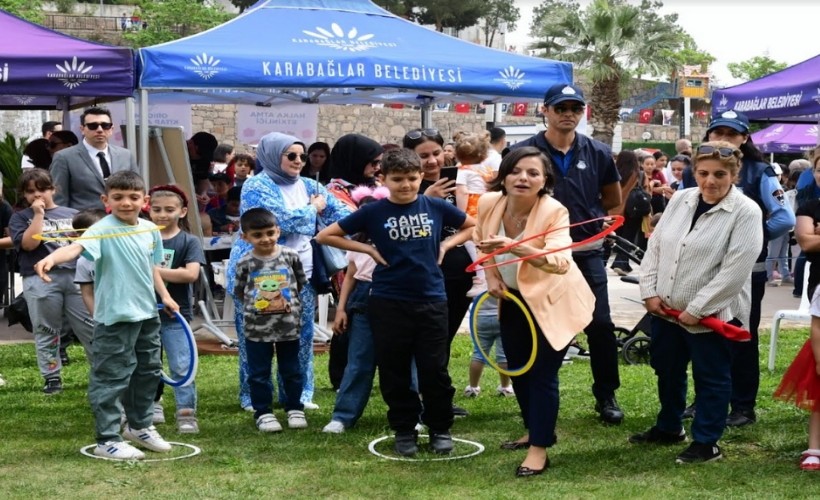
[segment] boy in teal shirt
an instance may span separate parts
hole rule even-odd
[[[94,317],[96,324],[92,346],[93,358],[88,393],[95,420],[97,446],[93,453],[100,457],[125,460],[145,458],[143,453],[124,441],[123,437],[142,447],[158,452],[167,452],[172,448],[159,434],[152,424],[153,401],[161,370],[159,329],[160,325],[154,291],[158,293],[168,313],[178,312],[179,307],[169,294],[159,274],[158,267],[163,258],[162,240],[156,225],[138,217],[141,209],[148,200],[144,182],[137,173],[122,171],[111,175],[106,181],[102,201],[112,212],[83,233],[79,241],[55,251],[35,265],[35,272],[46,281],[50,280],[46,273],[56,265],[84,256],[95,263],[95,298]],[[118,403],[121,394],[128,424],[119,436],[120,412]]]

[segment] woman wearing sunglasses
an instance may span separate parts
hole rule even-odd
[[[262,172],[246,180],[242,187],[240,210],[241,215],[252,208],[264,208],[272,212],[278,221],[281,232],[279,243],[297,251],[306,275],[310,277],[313,267],[313,259],[310,241],[317,231],[317,220],[329,225],[351,213],[346,206],[328,193],[324,186],[314,180],[299,176],[307,158],[304,144],[295,137],[279,133],[271,133],[261,138],[257,151],[257,165],[261,166]],[[307,410],[319,408],[312,402],[314,390],[312,350],[316,293],[309,282],[303,288],[299,296],[302,305],[299,359],[305,382],[301,398]],[[239,348],[240,405],[248,411],[252,411],[248,381],[248,370],[242,314],[243,304],[235,299],[235,319]],[[227,290],[231,293],[235,280],[236,262],[252,249],[251,245],[243,240],[237,240],[232,249],[227,274]],[[284,401],[282,384],[280,382],[279,401]]]
[[[419,192],[427,196],[438,197],[456,206],[455,183],[458,171],[456,167],[441,168],[445,166],[444,139],[437,129],[415,129],[408,132],[403,139],[403,147],[415,151],[421,159],[423,177]],[[469,253],[464,246],[460,245],[446,253],[441,267],[445,280],[445,289],[448,306],[448,334],[451,343],[468,310],[471,300],[467,295],[473,284],[474,273],[468,273],[464,271],[472,262]],[[442,231],[442,240],[456,233],[459,228],[445,227]],[[454,405],[454,416],[467,416],[467,411]],[[449,348],[447,354],[449,360]]]
[[[642,263],[641,294],[646,310],[653,315],[650,346],[651,364],[658,379],[658,391],[661,407],[654,426],[646,432],[630,436],[629,441],[635,444],[677,444],[687,440],[681,419],[686,405],[687,367],[691,359],[697,409],[691,429],[693,440],[689,447],[677,456],[677,463],[705,462],[723,458],[718,443],[725,428],[731,389],[731,342],[724,337],[698,324],[703,317],[714,316],[724,321],[747,325],[748,304],[736,305],[750,294],[750,275],[763,241],[761,208],[734,185],[741,169],[741,152],[731,142],[705,142],[696,151],[693,171],[698,187],[679,191],[671,200],[651,238]],[[669,309],[683,311],[677,321],[665,312]]]

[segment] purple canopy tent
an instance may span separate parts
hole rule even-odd
[[[801,153],[812,149],[817,146],[818,138],[818,125],[814,124],[798,124],[776,123],[751,135],[756,146],[764,153]]]
[[[820,55],[780,71],[733,87],[715,90],[712,96],[712,107],[714,114],[730,110],[743,112],[752,120],[767,120],[812,122],[817,123],[820,116]]]
[[[133,52],[130,48],[110,46],[83,40],[59,33],[29,22],[0,9],[0,109],[64,109],[90,104],[100,99],[132,97],[135,89],[135,73]]]

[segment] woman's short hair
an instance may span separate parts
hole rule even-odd
[[[538,195],[542,196],[551,192],[555,184],[555,177],[553,167],[550,159],[541,152],[538,148],[528,146],[511,150],[503,159],[496,177],[489,184],[488,191],[499,191],[505,195],[507,194],[504,185],[504,180],[512,171],[522,159],[529,157],[536,157],[540,159],[544,168],[545,178],[545,185],[538,191]]]
[[[733,176],[737,175],[741,167],[741,161],[743,154],[740,149],[728,142],[724,141],[713,141],[701,143],[694,152],[694,166],[696,167],[699,162],[705,160],[719,160],[730,172]]]

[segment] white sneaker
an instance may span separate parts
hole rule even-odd
[[[176,416],[177,431],[180,433],[189,434],[194,434],[199,433],[198,419],[197,421],[195,410],[187,408],[177,411]]]
[[[506,397],[514,397],[515,393],[512,386],[503,386],[499,385],[496,390],[499,396]]]
[[[572,359],[590,360],[590,355],[588,351],[579,345],[574,344],[570,344],[567,351],[566,356]]]
[[[157,452],[167,452],[171,450],[172,446],[160,436],[155,427],[153,425],[143,429],[131,429],[130,426],[126,426],[122,434],[124,439],[129,440],[142,447]]]
[[[145,458],[145,454],[125,441],[108,441],[102,444],[98,444],[94,449],[93,454],[100,457],[119,460],[140,460]]]
[[[488,290],[487,289],[487,285],[485,280],[478,278],[473,278],[473,284],[470,290],[465,294],[469,298],[473,298]]]
[[[303,429],[309,427],[305,417],[304,411],[296,410],[292,410],[287,412],[288,427],[292,429]]]
[[[480,394],[481,390],[481,388],[477,386],[478,387],[474,387],[469,385],[464,389],[464,395],[467,397],[472,398],[476,397]]]
[[[571,358],[567,355],[565,355],[564,359],[563,357],[562,366],[564,366],[571,365],[573,362]]]
[[[770,279],[767,283],[768,286],[772,287],[776,287],[780,286],[781,282],[780,280]]]
[[[304,410],[317,410],[320,408],[318,404],[311,402],[307,402],[303,403]]]
[[[421,423],[417,423],[413,429],[419,433],[424,433],[426,430],[425,426]]]
[[[153,410],[152,423],[156,424],[161,423],[165,423],[166,421],[163,407],[161,401],[153,403]]]
[[[327,433],[340,434],[345,432],[345,427],[343,423],[335,420],[331,420],[322,430],[322,432]]]
[[[264,432],[278,432],[282,431],[282,427],[273,414],[269,413],[268,414],[264,414],[257,418],[256,425],[259,431]]]
[[[247,412],[253,412],[255,411],[252,406],[253,405],[246,405],[248,406],[243,406],[242,409]]]

